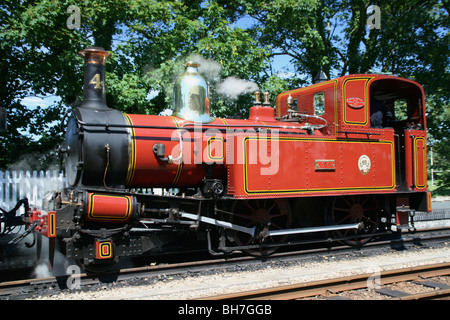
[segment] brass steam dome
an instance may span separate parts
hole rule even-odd
[[[184,73],[176,80],[174,88],[174,111],[173,115],[181,118],[195,122],[207,123],[214,120],[210,115],[210,110],[208,92],[208,85],[206,81],[198,72],[198,64],[194,62],[190,61],[185,64],[186,68]]]

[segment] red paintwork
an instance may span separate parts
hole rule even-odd
[[[131,140],[129,178],[127,184],[130,188],[145,187],[167,187],[194,186],[201,183],[206,174],[206,163],[215,163],[219,165],[213,167],[213,178],[222,178],[226,177],[226,146],[233,148],[233,134],[237,131],[244,133],[255,132],[255,127],[266,126],[279,126],[281,122],[275,121],[273,108],[253,107],[257,110],[252,110],[255,120],[225,119],[218,118],[210,123],[201,125],[190,122],[180,118],[169,116],[128,115],[129,121],[133,126],[154,126],[165,127],[169,129],[148,129],[136,128],[132,129]],[[183,161],[176,160],[171,163],[160,161],[153,152],[153,146],[157,143],[164,143],[166,152],[166,156],[170,155],[175,159],[180,156],[179,133],[182,132],[183,146]],[[285,125],[299,128],[300,124],[285,123]],[[296,129],[285,129],[290,132]],[[184,128],[194,128],[194,130],[188,130]]]
[[[86,221],[111,222],[121,223],[126,222],[130,220],[132,216],[132,211],[133,205],[131,196],[93,193],[88,193],[88,199]]]
[[[42,210],[33,209],[29,214],[29,219],[30,224],[36,221],[38,222],[37,226],[34,229],[35,232],[39,232],[44,236],[48,238],[55,238],[57,229],[56,212],[54,211],[49,211],[49,212]]]
[[[269,107],[266,107],[256,106],[251,108],[250,109],[249,120],[271,121],[275,121],[275,113],[273,108]]]
[[[96,259],[109,259],[113,257],[114,257],[113,242],[112,240],[106,240],[102,241],[96,241]]]
[[[289,95],[298,100],[298,110],[313,115],[313,98],[315,93],[324,91],[325,99],[325,112],[323,116],[329,123],[328,129],[321,131],[330,138],[359,138],[374,141],[390,141],[397,149],[395,135],[405,135],[405,147],[399,152],[404,152],[404,173],[410,191],[427,191],[426,152],[426,131],[425,106],[425,97],[423,89],[417,82],[407,79],[386,75],[366,75],[349,75],[310,86],[285,92],[277,96],[276,103],[276,110],[277,116],[287,115],[287,99]],[[372,128],[370,124],[370,98],[372,86],[379,83],[392,90],[403,90],[407,96],[420,95],[420,100],[411,102],[413,106],[410,116],[414,123],[413,127],[420,127],[420,130],[407,130],[395,132],[393,128]],[[386,153],[374,149],[373,153],[376,167],[392,167],[390,164],[392,160],[399,161],[397,151]],[[345,175],[350,174],[357,178],[352,172],[351,162],[345,162]],[[344,147],[343,153],[352,152],[353,147]],[[377,172],[377,174],[384,174],[389,173],[383,168],[383,173]],[[336,163],[337,171],[340,166]],[[414,184],[413,181],[413,167],[414,169]],[[390,191],[396,191],[395,187]],[[411,139],[412,134],[415,138]]]
[[[412,189],[424,191],[427,187],[427,162],[426,139],[426,132],[421,130],[407,130],[405,134],[405,145],[406,179],[408,185]]]
[[[391,128],[372,128],[370,122],[370,93],[376,85],[384,91],[396,86],[421,95],[421,107],[416,108],[414,118],[422,130],[405,130],[404,176],[412,191],[426,191],[426,131],[424,115],[425,107],[423,89],[414,81],[386,75],[351,75],[282,93],[276,98],[276,110],[270,107],[255,106],[250,109],[249,120],[229,119],[217,119],[200,127],[195,123],[195,130],[185,130],[194,127],[193,123],[177,117],[167,116],[127,115],[130,124],[137,126],[157,126],[166,128],[151,129],[131,128],[131,143],[128,187],[186,187],[199,186],[206,175],[207,164],[215,163],[211,178],[221,179],[227,182],[227,193],[237,198],[266,197],[292,197],[316,195],[335,195],[373,192],[380,193],[392,193],[397,191],[396,170],[397,153],[396,136],[400,133]],[[299,112],[314,115],[315,94],[323,91],[324,113],[319,115],[327,121],[328,126],[311,134],[301,128],[305,123],[277,121],[274,116],[280,117],[287,114],[287,98],[290,94],[297,102]],[[179,132],[182,132],[183,146],[183,161],[163,162],[153,154],[153,146],[157,143],[165,144],[166,156],[171,155],[175,160],[180,155]],[[304,122],[317,123],[317,119],[307,118]],[[254,130],[259,127],[259,134]]]
[[[333,137],[317,136],[297,136],[283,135],[279,137],[278,147],[279,163],[266,165],[259,163],[252,164],[248,150],[250,150],[252,141],[259,140],[257,136],[249,137],[245,135],[238,136],[239,143],[238,148],[244,149],[245,161],[242,165],[228,165],[229,179],[229,192],[236,197],[286,197],[309,196],[315,194],[337,194],[363,192],[382,192],[393,191],[395,187],[394,145],[392,140],[385,140],[371,143],[359,141],[342,141]],[[361,172],[358,167],[358,161],[362,155],[371,155],[371,167],[369,173]],[[316,160],[326,159],[330,162],[335,161],[335,168],[330,170],[316,170]],[[272,150],[276,143],[272,142]]]

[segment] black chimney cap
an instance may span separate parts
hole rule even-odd
[[[325,73],[324,73],[322,69],[321,69],[316,75],[313,81],[314,85],[316,83],[318,83],[329,80]]]

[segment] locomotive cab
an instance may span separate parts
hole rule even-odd
[[[423,89],[416,83],[410,80],[394,78],[383,78],[372,82],[369,89],[370,97],[370,125],[371,129],[386,131],[387,130],[394,130],[396,154],[396,175],[397,189],[403,191],[425,190],[427,182],[426,136],[425,103]]]
[[[383,187],[391,190],[408,191],[427,191],[425,102],[423,88],[415,81],[388,75],[365,74],[361,75],[350,75],[282,93],[277,98],[277,105],[276,109],[278,117],[286,117],[292,109],[301,114],[324,118],[329,125],[321,131],[325,135],[338,137],[339,141],[361,139],[374,142],[387,141],[392,145],[389,157],[385,159],[384,165],[375,157],[371,162],[372,166],[377,164],[390,170],[383,170],[385,174],[393,177],[392,183],[384,182]],[[381,152],[374,147],[374,152]]]
[[[370,120],[372,128],[387,128],[391,127],[398,131],[409,129],[414,129],[423,130],[425,126],[425,122],[423,96],[421,88],[412,83],[396,79],[383,79],[372,82],[369,90],[370,98]]]

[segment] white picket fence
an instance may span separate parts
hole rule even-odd
[[[65,175],[56,171],[31,171],[6,171],[4,172],[0,171],[0,208],[7,210],[12,209],[19,200],[25,197],[28,198],[30,205],[33,206],[41,207],[44,196],[48,191],[55,190],[61,190],[67,187],[67,181]]]

